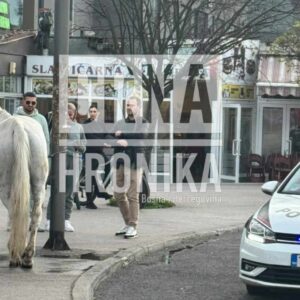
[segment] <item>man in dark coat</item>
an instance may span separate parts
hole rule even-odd
[[[127,163],[121,158],[117,159],[116,166],[116,181],[114,185],[114,196],[118,203],[125,225],[122,229],[115,233],[117,235],[124,235],[125,238],[132,238],[137,236],[137,228],[139,212],[139,191],[142,180],[143,167],[137,159],[138,155],[145,155],[145,147],[144,143],[148,132],[148,122],[140,116],[141,99],[136,96],[130,96],[126,103],[127,117],[116,124],[115,131],[116,144],[115,153],[120,153],[127,158]],[[125,180],[129,180],[129,186],[126,188]]]
[[[104,158],[104,162],[103,166],[99,166],[99,163],[97,159],[92,159],[92,169],[93,171],[103,169],[105,170],[105,177],[107,176],[110,170],[109,162],[106,156],[103,152],[103,148],[105,147],[104,139],[109,137],[106,132],[104,122],[99,122],[99,112],[96,105],[91,105],[89,109],[89,117],[83,124],[87,141],[86,153],[84,154],[86,155],[94,153],[99,154]],[[97,196],[100,197],[109,198],[112,196],[103,191],[100,192],[95,176],[92,177],[91,187],[92,189],[86,193],[87,202],[82,202],[82,205],[86,205],[86,208],[91,209],[98,209],[94,202]],[[91,143],[94,140],[95,142],[92,146]],[[88,175],[87,172],[91,170],[86,170],[86,175]]]

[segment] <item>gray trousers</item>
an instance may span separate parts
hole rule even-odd
[[[71,216],[72,209],[74,201],[73,182],[74,180],[78,182],[79,176],[78,174],[78,178],[74,178],[75,176],[66,175],[66,179],[65,199],[65,220],[69,220]],[[66,155],[66,169],[68,170],[73,169],[73,156],[70,155]],[[47,208],[47,220],[50,220],[51,208],[51,198],[50,196],[49,201]],[[79,167],[79,172],[80,174],[81,165]]]

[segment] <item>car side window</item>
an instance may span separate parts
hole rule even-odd
[[[297,169],[297,170],[287,183],[283,188],[281,191],[281,193],[289,194],[293,194],[300,195],[300,168]]]

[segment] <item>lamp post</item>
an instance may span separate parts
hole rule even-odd
[[[51,190],[50,203],[51,207],[50,230],[49,238],[44,247],[45,249],[60,250],[70,250],[70,249],[64,237],[64,224],[65,219],[64,215],[65,207],[65,192],[61,192],[59,187],[61,176],[66,176],[60,172],[59,163],[60,155],[65,151],[65,147],[60,146],[59,142],[61,138],[66,138],[66,134],[61,132],[62,125],[64,115],[67,110],[68,92],[68,59],[67,59],[69,52],[69,16],[70,10],[69,0],[55,0],[55,21],[54,44],[54,57],[53,80],[52,119],[51,152],[52,156],[51,177]]]

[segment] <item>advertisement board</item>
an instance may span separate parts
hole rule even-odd
[[[9,4],[5,1],[0,1],[0,28],[5,29],[10,29],[9,9]]]
[[[244,41],[239,45],[235,47],[223,55],[222,90],[222,94],[224,99],[230,99],[234,100],[239,99],[243,99],[254,100],[254,87],[257,79],[258,63],[258,54],[259,42],[254,40]]]

